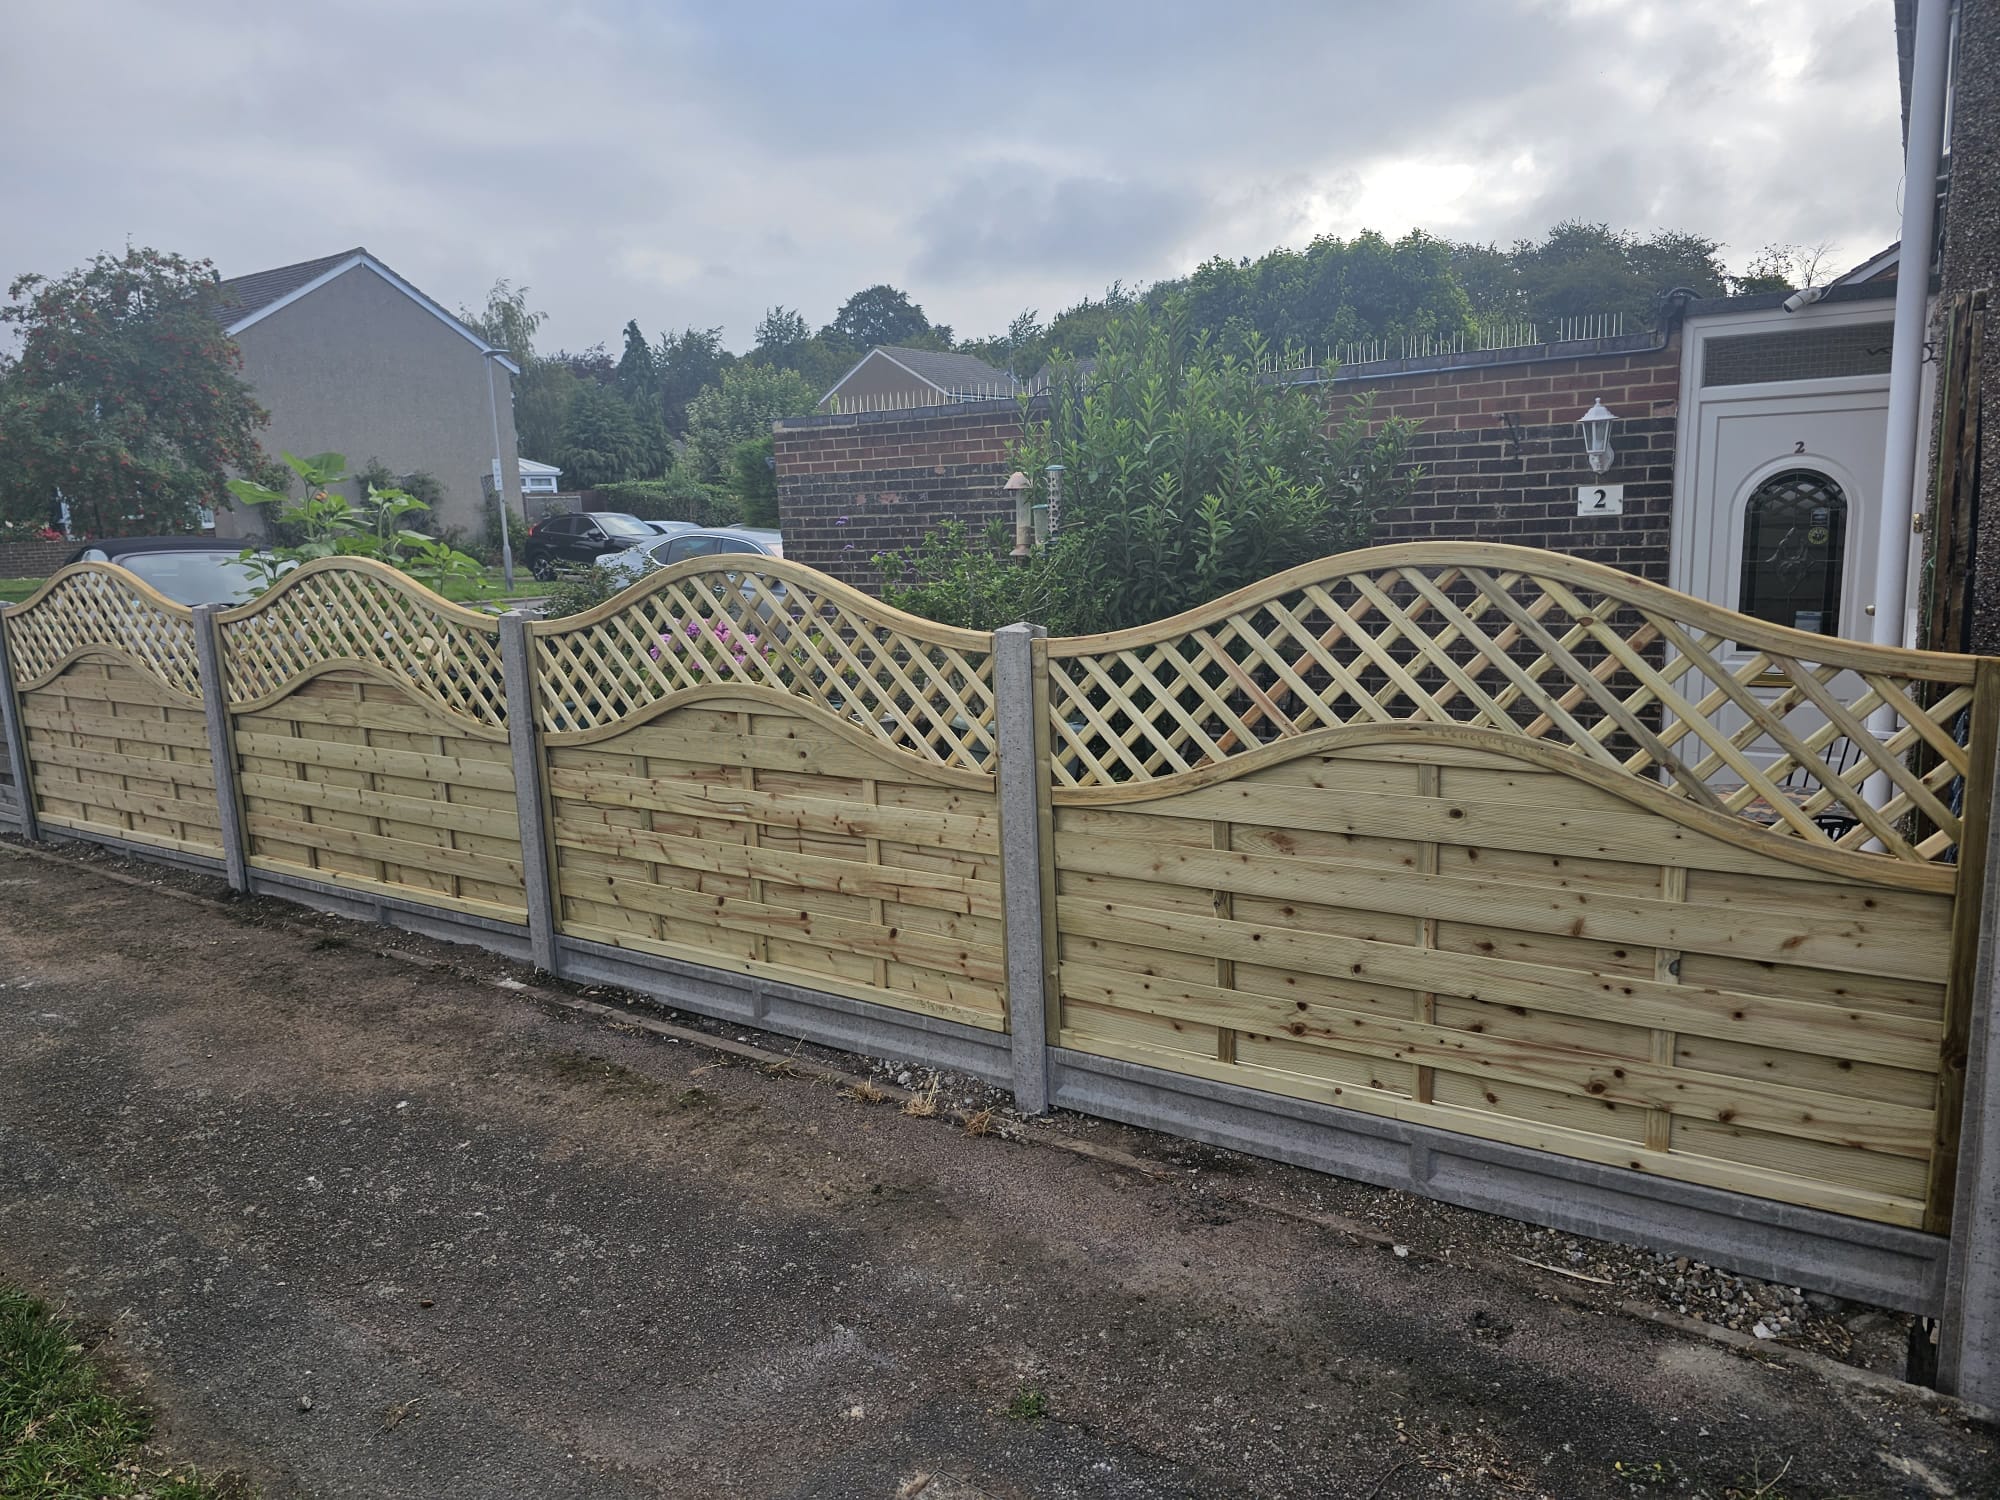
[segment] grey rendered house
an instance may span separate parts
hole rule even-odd
[[[484,529],[497,439],[506,502],[517,514],[522,506],[511,384],[518,367],[457,318],[361,247],[330,256],[222,281],[221,316],[243,355],[243,375],[272,419],[261,441],[269,454],[341,452],[355,468],[377,458],[394,473],[429,472],[445,491],[436,517],[441,528],[475,536]],[[239,508],[216,516],[219,536],[254,535],[258,517]]]

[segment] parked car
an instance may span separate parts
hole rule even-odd
[[[251,570],[239,559],[246,549],[255,550],[253,544],[212,537],[110,537],[85,544],[67,562],[109,562],[129,570],[171,601],[188,606],[207,604],[235,605],[249,601],[255,590]]]
[[[563,567],[588,567],[603,558],[654,539],[658,535],[646,523],[627,513],[593,511],[560,513],[546,517],[530,528],[526,549],[526,560],[533,575],[544,582],[553,580]]]
[[[755,553],[780,558],[784,555],[781,532],[774,529],[739,527],[720,527],[691,531],[673,538],[662,552],[655,554],[656,561],[665,567],[692,557],[732,553]]]
[[[616,576],[621,587],[628,586],[649,571],[690,557],[734,553],[749,553],[782,557],[782,538],[778,531],[752,528],[698,528],[689,523],[660,522],[648,524],[680,527],[676,533],[656,538],[599,560],[598,565]],[[772,585],[773,592],[782,597],[783,585]]]
[[[663,565],[666,551],[674,538],[703,530],[692,522],[648,521],[647,525],[659,530],[661,534],[618,553],[599,558],[598,565],[615,576],[621,587],[627,586],[645,573]]]

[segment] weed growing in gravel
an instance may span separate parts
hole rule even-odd
[[[0,1494],[15,1500],[100,1500],[222,1500],[247,1493],[235,1485],[222,1486],[191,1471],[154,1468],[143,1448],[150,1431],[150,1418],[142,1404],[113,1392],[91,1362],[74,1326],[26,1294],[0,1286]]]
[[[929,1118],[935,1116],[938,1110],[938,1096],[940,1088],[939,1075],[933,1071],[924,1087],[916,1091],[906,1100],[901,1109],[902,1114],[916,1118]]]
[[[1048,1415],[1048,1403],[1046,1395],[1040,1391],[1024,1387],[1016,1391],[1010,1400],[1007,1410],[1008,1419],[1018,1422],[1040,1421]]]

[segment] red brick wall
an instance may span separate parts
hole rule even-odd
[[[1378,416],[1407,416],[1421,423],[1411,458],[1425,469],[1411,503],[1380,518],[1376,540],[1481,539],[1541,547],[1600,560],[1661,582],[1667,578],[1679,366],[1678,340],[1667,347],[1556,359],[1463,355],[1450,367],[1340,379],[1334,384],[1336,416],[1345,413],[1347,397],[1373,392]],[[1019,407],[1010,401],[905,411],[792,419],[778,425],[775,448],[786,554],[872,591],[880,582],[871,557],[914,545],[943,519],[955,516],[976,531],[996,517],[1011,523],[1013,507],[1002,491],[1020,429]],[[1618,459],[1604,481],[1625,486],[1623,516],[1586,518],[1576,514],[1576,487],[1590,479],[1576,422],[1600,398],[1620,419],[1613,433]]]
[[[1409,504],[1380,518],[1375,541],[1478,539],[1548,549],[1605,563],[1665,584],[1668,578],[1679,365],[1678,342],[1662,350],[1421,374],[1341,384],[1341,389],[1373,390],[1379,414],[1407,416],[1422,422],[1411,456],[1425,471]],[[1599,398],[1619,418],[1613,431],[1614,465],[1601,482],[1624,486],[1622,515],[1579,516],[1577,486],[1597,482],[1584,461],[1578,419]]]
[[[1012,468],[1011,450],[1021,431],[1019,405],[1004,401],[917,410],[790,419],[777,425],[774,445],[779,483],[780,520],[787,556],[873,592],[881,579],[871,560],[878,553],[913,546],[945,519],[957,518],[977,533],[995,518],[1012,526],[1013,502],[1001,489]]]
[[[0,543],[0,577],[15,578],[45,577],[59,569],[70,555],[84,544],[77,541],[65,539],[56,541],[30,540]]]

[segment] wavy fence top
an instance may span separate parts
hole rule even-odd
[[[127,570],[103,563],[78,563],[61,570],[8,616],[8,639],[18,687],[25,691],[50,680],[76,659],[89,653],[106,653],[119,657],[149,675],[170,691],[198,701],[201,695],[194,641],[192,611],[165,598]]]
[[[505,726],[506,707],[497,622],[491,617],[454,605],[384,564],[361,558],[326,558],[296,569],[251,603],[219,614],[229,704],[238,710],[254,710],[279,700],[303,680],[340,667],[359,670],[411,689],[453,715],[493,729]]]
[[[691,692],[726,687],[769,689],[812,705],[866,731],[890,747],[941,767],[988,772],[997,744],[991,673],[991,636],[910,617],[803,565],[762,557],[751,561],[692,559],[661,571],[588,613],[532,625],[541,727],[550,734],[596,736]]]
[[[1456,724],[1557,748],[1672,789],[1708,810],[1754,820],[1797,840],[1855,850],[1874,846],[1907,862],[1951,858],[1962,832],[1952,784],[1965,775],[1973,658],[1839,641],[1749,619],[1600,565],[1535,550],[1481,543],[1421,543],[1360,551],[1296,568],[1203,608],[1147,627],[1049,642],[1051,731],[1058,788],[1129,788],[1217,765],[1264,745],[1324,729],[1359,725]],[[1873,804],[1863,788],[1881,778]]]

